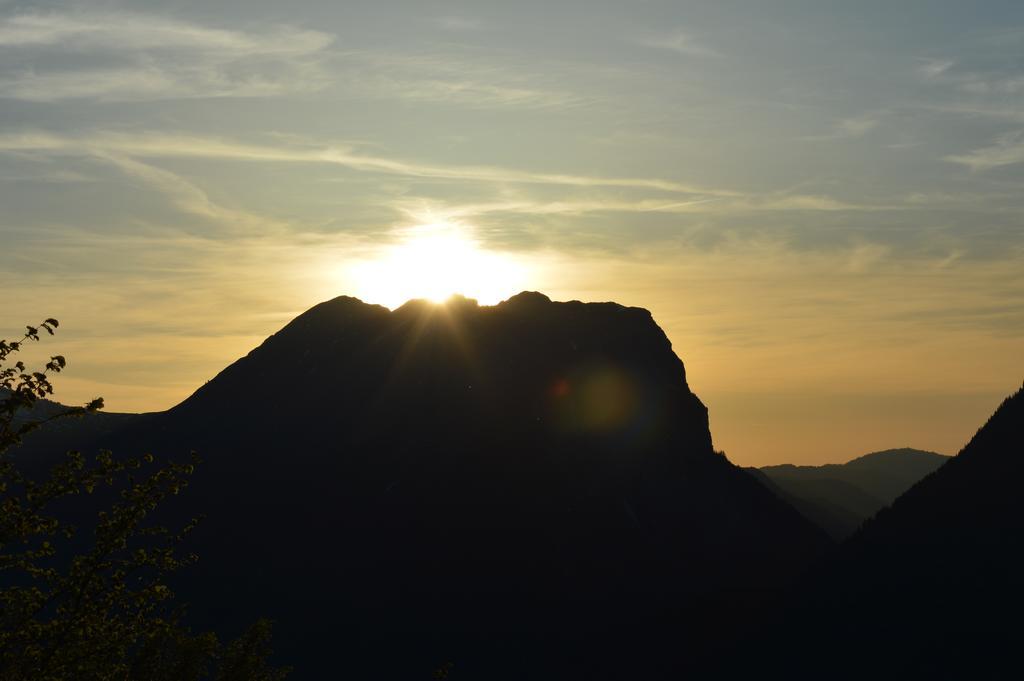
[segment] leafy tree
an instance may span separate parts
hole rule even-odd
[[[80,407],[43,410],[41,401],[53,394],[52,377],[67,366],[64,356],[52,356],[41,371],[29,371],[22,361],[11,361],[27,342],[39,342],[42,332],[53,335],[59,322],[49,318],[14,342],[0,341],[0,678],[10,681],[118,680],[215,681],[280,681],[289,670],[269,667],[271,625],[263,619],[238,639],[224,646],[212,632],[193,634],[182,622],[184,611],[167,584],[170,575],[198,559],[181,546],[199,519],[193,519],[175,532],[146,521],[164,500],[185,488],[199,461],[194,452],[187,463],[156,463],[150,454],[121,460],[104,450],[91,461],[75,450],[40,479],[24,473],[8,453],[26,434],[52,420],[86,416],[103,408],[102,398]],[[79,519],[95,514],[91,539],[64,519],[70,516]]]

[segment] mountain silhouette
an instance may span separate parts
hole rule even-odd
[[[88,443],[127,455],[146,451],[181,459],[193,448],[205,459],[189,488],[164,510],[169,519],[203,512],[207,517],[189,540],[201,561],[178,586],[195,622],[230,634],[259,615],[275,619],[280,659],[296,667],[296,678],[421,678],[448,660],[467,678],[602,678],[621,665],[652,679],[669,659],[679,661],[728,639],[831,544],[825,534],[713,448],[706,408],[687,386],[684,366],[648,311],[609,303],[553,302],[539,293],[522,293],[492,308],[461,297],[439,306],[415,300],[394,311],[344,296],[321,304],[301,315],[168,412],[146,415]]]
[[[924,478],[855,533],[801,590],[784,626],[775,626],[774,635],[756,649],[757,664],[734,676],[784,669],[787,678],[821,678],[823,669],[829,678],[956,679],[1018,679],[1024,636],[1020,615],[1024,604],[1024,496],[1020,491],[1024,473],[1024,388],[1008,398],[958,455]]]
[[[869,453],[843,464],[830,464],[819,466],[776,465],[747,470],[760,479],[813,522],[827,531],[834,539],[841,540],[851,535],[863,522],[891,503],[914,484],[946,462],[949,457],[933,452],[905,448]]]

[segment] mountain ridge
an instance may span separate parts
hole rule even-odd
[[[789,678],[820,678],[824,668],[835,678],[1015,679],[1024,633],[1019,617],[1024,604],[1020,575],[1024,573],[1024,500],[1018,488],[1024,472],[1024,387],[1006,398],[960,452],[917,483],[861,527],[795,592],[791,606],[766,640],[748,643],[763,659],[757,670],[749,667],[729,676],[741,679],[766,668],[784,670]],[[801,641],[799,656],[782,652],[794,639]],[[848,655],[852,646],[858,655]]]
[[[932,452],[907,448],[898,448],[864,454],[842,464],[826,464],[818,466],[785,464],[746,469],[763,482],[771,481],[771,489],[838,540],[848,537],[865,521],[887,506],[918,481],[946,462],[950,457]]]
[[[388,651],[402,650],[403,660],[389,660],[386,674],[412,674],[444,649],[489,678],[515,678],[541,659],[553,679],[582,664],[600,668],[646,660],[651,675],[724,638],[747,620],[741,613],[759,608],[830,545],[823,533],[713,449],[706,408],[687,385],[684,365],[648,311],[610,303],[554,302],[541,294],[525,293],[490,308],[462,298],[448,305],[407,304],[393,311],[343,296],[324,302],[297,317],[176,406],[90,443],[128,455],[146,449],[168,458],[197,448],[205,460],[187,491],[168,506],[167,515],[201,512],[208,517],[190,538],[202,560],[179,587],[201,625],[226,631],[263,614],[279,621],[281,655],[315,677],[334,660],[335,635],[352,641],[350,666],[378,676]],[[521,648],[522,662],[491,669],[505,644]]]

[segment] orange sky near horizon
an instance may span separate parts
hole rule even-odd
[[[25,308],[46,310],[63,321],[57,336],[31,352],[59,351],[69,357],[69,370],[58,379],[58,398],[71,404],[103,395],[110,411],[149,411],[170,408],[309,306],[338,295],[358,294],[363,301],[397,307],[419,288],[425,297],[444,298],[451,292],[430,279],[431,271],[461,272],[479,280],[461,287],[456,280],[447,283],[491,305],[523,289],[540,290],[556,300],[612,301],[650,309],[685,364],[690,387],[708,405],[714,444],[739,465],[837,463],[880,449],[911,447],[955,455],[1005,396],[1021,385],[1011,371],[1021,363],[1016,337],[980,336],[970,328],[937,330],[918,318],[899,319],[898,308],[887,308],[883,316],[872,302],[886,284],[878,269],[846,271],[830,289],[820,271],[842,271],[842,262],[787,263],[782,253],[764,261],[759,272],[749,269],[763,254],[749,254],[750,261],[717,262],[705,255],[680,268],[678,254],[667,265],[656,260],[627,263],[599,258],[567,260],[559,253],[535,254],[519,263],[481,249],[464,229],[432,225],[426,231],[407,228],[391,246],[363,252],[363,259],[347,265],[324,255],[318,263],[301,260],[273,275],[270,264],[235,263],[245,271],[263,272],[256,281],[240,276],[222,303],[209,300],[198,291],[183,297],[173,318],[191,332],[160,328],[162,311],[155,308],[141,335],[117,334],[120,323],[129,326],[137,308],[120,306],[124,291],[112,291],[97,315],[94,295],[89,305],[72,297],[54,305],[45,288],[26,300]],[[955,290],[938,288],[946,274],[925,266],[919,273],[901,272],[905,308],[922,312],[968,294],[960,281]],[[835,297],[844,314],[822,317],[819,304],[805,296],[813,281],[815,297]],[[96,332],[96,319],[109,319],[110,334]],[[851,282],[862,292],[860,301],[847,299]],[[1014,272],[986,273],[1012,283]],[[288,262],[281,251],[262,256]],[[430,256],[415,266],[417,249]],[[746,276],[715,274],[746,270]]]

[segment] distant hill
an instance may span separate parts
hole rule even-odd
[[[843,464],[831,464],[816,466],[777,465],[747,470],[764,482],[770,481],[770,487],[812,521],[824,529],[836,540],[847,538],[866,520],[893,501],[914,484],[945,463],[950,457],[932,452],[903,448],[870,453]]]
[[[956,679],[1019,679],[1024,637],[1024,494],[1024,388],[1006,400],[958,455],[924,478],[852,536],[801,591],[783,625],[775,624],[774,634],[745,652],[758,662],[735,677],[784,671],[786,678],[821,678],[825,669],[829,678]]]
[[[262,614],[277,620],[275,649],[298,670],[294,678],[424,678],[449,659],[463,678],[604,678],[620,665],[635,678],[657,678],[667,660],[685,664],[694,653],[727,643],[782,586],[792,582],[831,544],[824,533],[713,449],[705,407],[688,387],[684,367],[648,311],[612,304],[557,303],[538,293],[523,293],[491,308],[460,298],[442,307],[415,301],[393,311],[342,296],[305,312],[174,408],[97,435],[90,444],[128,455],[147,450],[180,458],[194,448],[205,458],[192,485],[166,510],[172,517],[205,512],[207,519],[189,539],[201,559],[191,577],[178,585],[197,625],[229,633]]]
[[[10,455],[38,463],[51,463],[70,449],[78,449],[93,442],[98,438],[111,435],[131,423],[142,423],[150,415],[98,411],[67,418],[58,418],[24,436],[25,445],[11,450]],[[46,399],[39,399],[31,410],[19,412],[15,418],[15,423],[32,421],[39,422],[55,416],[68,410],[70,406]],[[0,398],[4,398],[5,390],[0,389]]]

